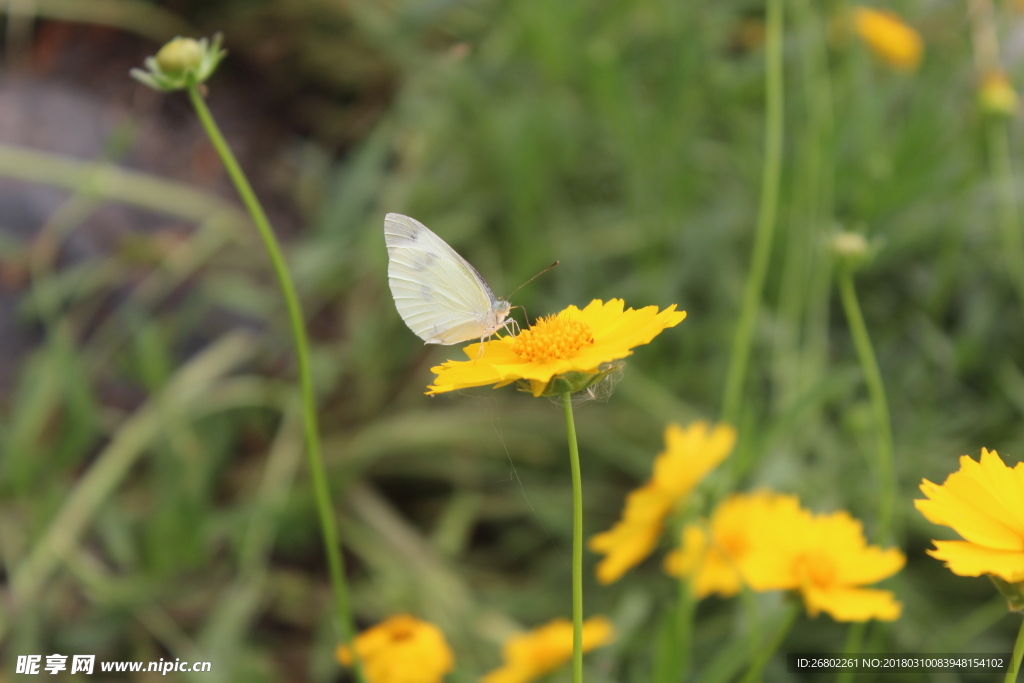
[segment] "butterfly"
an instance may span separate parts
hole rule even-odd
[[[438,236],[421,223],[405,215],[388,212],[384,225],[385,240],[389,256],[389,282],[397,310],[408,327],[428,344],[450,345],[473,339],[483,340],[514,321],[508,320],[511,305],[508,301],[497,298],[477,270]]]

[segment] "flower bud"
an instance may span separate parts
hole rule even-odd
[[[867,255],[869,247],[867,241],[862,234],[855,232],[847,232],[839,233],[833,237],[831,245],[833,252],[838,256],[848,258],[858,258]]]
[[[996,70],[989,73],[984,77],[978,92],[979,105],[984,113],[1000,117],[1012,117],[1016,112],[1018,101],[1018,95],[1004,72]]]
[[[199,42],[191,38],[176,37],[161,48],[156,55],[156,61],[162,71],[169,75],[183,75],[186,71],[197,68],[202,61],[203,51]]]
[[[176,37],[161,48],[155,57],[148,57],[145,61],[146,69],[133,69],[129,72],[133,78],[154,89],[166,92],[184,89],[200,85],[210,78],[226,53],[221,47],[221,35],[215,35],[212,42],[204,38],[197,40],[189,38]]]
[[[868,261],[873,254],[872,247],[864,236],[860,232],[844,231],[836,234],[831,238],[830,249],[841,265],[856,269]]]

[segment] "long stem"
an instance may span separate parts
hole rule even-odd
[[[269,221],[250,184],[224,138],[196,86],[191,86],[187,91],[199,119],[233,182],[260,235],[270,259],[285,301],[295,346],[300,385],[307,456],[334,596],[336,611],[344,644],[350,644],[355,633],[343,562],[330,493],[321,456],[315,396],[309,352],[309,347],[301,305],[287,264]],[[355,669],[358,680],[364,680],[357,660]]]
[[[582,485],[578,448],[570,393],[566,391],[561,393],[567,433],[572,473],[573,499],[572,603],[573,623],[573,683],[582,683],[583,677],[582,654],[583,595],[582,576],[583,528]]]
[[[801,604],[798,600],[794,600],[785,616],[783,622],[774,630],[774,635],[768,645],[759,652],[740,683],[752,683],[760,681],[765,667],[785,639],[792,627],[801,610]]]
[[[768,0],[765,43],[766,56],[765,150],[762,178],[760,204],[750,268],[746,282],[741,310],[730,355],[722,412],[723,420],[731,424],[738,424],[754,329],[758,314],[771,253],[772,239],[776,222],[782,162],[783,130],[783,0]]]
[[[878,437],[876,466],[879,485],[878,517],[880,542],[887,542],[891,533],[892,513],[896,491],[896,485],[893,455],[893,439],[889,412],[884,385],[868,331],[859,304],[850,267],[841,267],[838,276],[838,282],[843,307],[868,389]]]
[[[1024,653],[1024,618],[1022,618],[1021,625],[1016,639],[1012,657],[1012,662],[1004,678],[1004,683],[1014,683],[1017,679],[1017,675]]]

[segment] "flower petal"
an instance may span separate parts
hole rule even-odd
[[[672,498],[651,483],[633,491],[628,495],[622,517],[610,530],[594,535],[589,542],[590,550],[607,555],[596,567],[597,579],[604,584],[609,584],[617,580],[629,569],[643,561],[654,550],[662,531],[664,518],[671,509]]]
[[[720,424],[711,429],[707,422],[698,421],[685,428],[675,424],[667,425],[665,432],[666,450],[657,456],[652,481],[678,498],[689,494],[693,487],[728,456],[736,443],[736,431],[731,426]]]
[[[945,566],[956,575],[974,577],[992,573],[1010,583],[1024,582],[1024,552],[997,550],[962,541],[937,541],[933,541],[935,549],[926,551],[929,555],[945,562]]]
[[[813,586],[808,586],[801,591],[809,614],[814,617],[820,612],[825,612],[837,621],[856,622],[874,619],[882,621],[894,621],[900,617],[902,606],[891,591],[876,589],[837,587],[823,589]]]
[[[968,456],[960,457],[960,470],[949,475],[941,486],[926,480],[922,481],[920,488],[927,498],[914,501],[915,506],[929,521],[953,528],[966,540],[979,545],[998,550],[1017,551],[1024,550],[1024,514],[1019,503],[1024,495],[1024,467],[1012,470],[1004,465],[997,453],[983,450],[981,462],[976,462]]]

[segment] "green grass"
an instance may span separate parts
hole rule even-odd
[[[371,90],[385,63],[396,84],[384,114],[328,168],[307,156],[306,228],[287,244],[313,338],[324,447],[361,626],[405,610],[441,625],[458,656],[454,682],[472,681],[497,664],[500,642],[512,629],[570,615],[571,489],[560,408],[506,389],[427,399],[430,366],[462,352],[421,345],[394,311],[386,280],[382,215],[398,210],[421,219],[471,261],[501,295],[558,258],[562,265],[515,295],[533,317],[596,298],[623,297],[630,306],[680,304],[689,318],[634,354],[612,399],[577,410],[588,536],[616,520],[626,492],[647,478],[666,422],[717,419],[757,214],[764,141],[762,46],[743,43],[741,29],[762,17],[757,2],[685,3],[651,0],[581,3],[528,0],[467,5],[355,2],[350,16],[309,0],[288,5],[293,17],[329,15],[372,60],[337,67]],[[110,162],[84,163],[0,146],[0,176],[67,189],[68,203],[46,228],[60,241],[104,201],[144,206],[197,227],[170,253],[148,237],[70,269],[43,264],[21,296],[24,321],[44,331],[10,394],[0,397],[0,550],[16,613],[4,601],[3,671],[19,653],[88,652],[104,659],[209,658],[215,670],[201,681],[337,680],[327,575],[290,387],[289,332],[268,265],[235,206],[205,190],[118,169],[115,140]],[[898,623],[868,627],[866,650],[897,652],[1009,651],[1016,628],[986,580],[955,577],[923,552],[932,537],[949,537],[912,509],[920,479],[944,480],[960,455],[994,447],[1012,464],[1024,453],[1024,314],[1005,266],[998,184],[991,175],[984,122],[974,105],[974,74],[964,6],[903,2],[895,8],[923,31],[928,51],[918,74],[896,75],[832,27],[840,5],[796,0],[786,5],[786,136],[779,220],[743,403],[740,449],[750,466],[739,486],[793,491],[815,511],[850,510],[876,534],[875,423],[828,257],[827,238],[839,227],[863,231],[881,248],[855,282],[888,395],[899,489],[893,527],[909,566],[887,584],[906,605]],[[611,615],[622,633],[616,645],[588,656],[589,681],[652,681],[657,638],[677,588],[661,569],[659,555],[607,588],[593,581],[594,555],[585,554],[586,610]],[[741,601],[708,600],[696,609],[694,681],[726,681],[741,673],[753,624]],[[232,53],[253,52],[267,4],[250,3],[193,19],[224,24]],[[840,652],[848,630],[826,618],[799,618],[782,651]],[[285,38],[303,46],[304,77],[331,82],[328,37],[296,19]],[[28,263],[33,245],[3,239],[0,258]],[[755,601],[767,624],[785,611],[777,596]],[[244,341],[219,321],[229,314],[251,321]],[[335,130],[344,116],[326,107],[314,129]],[[1011,161],[1019,160],[1019,122],[1009,125]],[[776,657],[764,679],[790,680]]]

